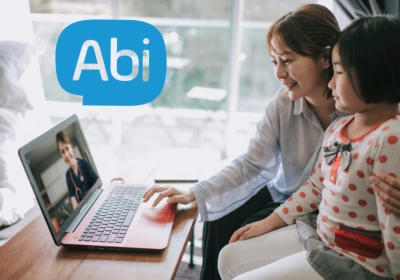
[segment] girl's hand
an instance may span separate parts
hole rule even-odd
[[[372,183],[371,187],[373,188],[375,192],[378,197],[378,199],[384,207],[396,214],[400,215],[400,180],[391,176],[383,173],[379,173],[375,176],[371,176],[370,179]]]
[[[258,236],[268,232],[268,227],[265,225],[266,219],[263,219],[263,220],[249,224],[235,231],[230,240],[229,243],[231,243],[235,242],[239,240],[245,240],[249,238]]]
[[[266,218],[260,221],[249,224],[241,228],[234,232],[229,242],[230,244],[239,240],[245,240],[249,238],[258,236],[272,231],[282,227],[286,226],[286,224],[279,216],[275,212]]]

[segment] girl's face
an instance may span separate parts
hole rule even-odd
[[[272,51],[270,55],[274,68],[276,78],[280,81],[283,86],[285,86],[289,93],[289,97],[294,100],[304,97],[311,97],[320,95],[325,92],[327,79],[324,70],[330,67],[329,59],[321,57],[316,60],[309,56],[303,56],[293,52],[289,47],[279,48],[277,42],[274,37],[271,42],[273,47],[279,54]]]
[[[71,144],[70,144],[63,142],[59,142],[58,145],[60,151],[64,161],[70,166],[72,166],[71,165],[75,159],[73,151]]]
[[[370,107],[365,102],[358,97],[348,76],[344,71],[339,54],[338,47],[334,46],[332,53],[332,62],[334,70],[334,74],[328,85],[332,90],[332,93],[335,100],[335,105],[337,110],[344,112],[351,113],[361,112]]]

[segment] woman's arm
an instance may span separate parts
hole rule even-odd
[[[370,176],[370,180],[372,183],[371,187],[373,188],[378,198],[378,200],[382,205],[383,207],[388,209],[394,213],[400,216],[400,180],[392,175],[394,174],[379,173],[374,176]]]

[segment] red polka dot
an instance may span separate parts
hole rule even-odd
[[[385,213],[386,215],[390,215],[391,211],[389,209],[385,209]]]
[[[338,186],[341,186],[342,182],[339,178],[337,185],[338,183]]]
[[[298,206],[297,205],[296,210],[301,213],[302,211],[303,213],[303,207],[302,206]]]
[[[323,236],[325,239],[328,239],[328,237],[326,233],[324,231]]]
[[[319,179],[321,183],[324,181],[324,177],[320,177]]]
[[[389,129],[389,126],[384,126],[386,127],[382,128],[382,131],[387,131],[385,130]]]
[[[285,209],[284,207],[282,211],[284,214],[288,214],[289,213],[289,209],[285,207]]]
[[[316,205],[318,204],[312,203],[311,202],[310,207],[313,209],[317,209],[318,206]]]
[[[354,155],[354,159],[358,159],[359,155],[359,153],[357,151]]]
[[[332,191],[330,191],[332,196],[333,196],[337,195]]]
[[[364,172],[360,170],[358,171],[357,172],[357,176],[361,178],[364,178],[365,176]]]
[[[317,226],[319,230],[320,228],[320,223],[317,223]]]
[[[387,242],[387,248],[391,250],[394,250],[395,248],[395,247],[394,243],[390,242]]]
[[[328,204],[326,199],[323,200],[325,206],[327,206],[327,204]]]
[[[332,226],[331,225],[330,229],[332,232],[336,232],[338,229],[336,227]]]
[[[339,213],[340,209],[336,206],[333,206],[333,210],[335,213]]]
[[[349,217],[354,218],[358,217],[357,216],[357,214],[355,212],[351,211],[348,213]]]
[[[398,137],[396,136],[390,136],[388,139],[388,143],[390,144],[394,144],[398,142]]]
[[[347,174],[349,172],[349,168],[348,168],[343,171]]]
[[[320,163],[318,163],[318,168],[321,169],[322,164]]]
[[[370,139],[367,144],[367,145],[371,145],[373,141],[371,140],[373,139]]]
[[[295,224],[296,223],[296,219],[293,219],[292,222],[292,224]]]
[[[362,226],[357,226],[356,229],[360,230],[364,230],[366,229]]]
[[[384,230],[385,230],[385,225],[382,223],[380,223],[381,229]]]
[[[384,271],[384,269],[380,266],[378,265],[375,267],[376,269],[379,273],[383,273]]]
[[[374,194],[374,190],[370,187],[367,188],[368,193],[373,194]]]
[[[365,200],[359,200],[358,203],[360,206],[366,206],[367,205],[367,201]]]
[[[325,218],[323,217],[322,216],[321,221],[322,223],[326,222]]]
[[[400,226],[397,226],[393,227],[393,230],[395,234],[400,234]]]
[[[316,186],[313,182],[312,185],[315,189],[316,187]]]
[[[385,163],[387,160],[387,156],[383,155],[382,154],[379,158],[379,162],[381,163]]]
[[[348,184],[350,185],[348,186],[350,190],[354,191],[358,190],[357,189],[356,185],[352,184]]]
[[[372,222],[376,221],[376,216],[374,215],[368,215],[367,217],[368,221]]]
[[[290,201],[294,200],[293,199],[293,197],[291,197],[287,200]]]
[[[318,196],[319,194],[314,188],[312,191],[315,196]]]
[[[312,174],[315,174],[316,173],[316,169],[314,168],[312,172]]]
[[[348,202],[349,200],[349,198],[345,195],[343,195],[342,198],[345,202]]]
[[[394,178],[397,178],[396,174],[392,173],[389,173],[388,175]]]
[[[368,157],[366,160],[367,164],[369,165],[373,165],[374,161],[371,157]]]
[[[359,255],[358,258],[360,261],[365,262],[366,262],[366,258],[362,256]]]
[[[306,196],[307,195],[303,192],[300,192],[299,196],[302,198],[305,198]]]
[[[379,143],[376,143],[374,147],[376,148],[374,149],[378,149],[380,147]]]

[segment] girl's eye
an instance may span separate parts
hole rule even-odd
[[[334,72],[338,75],[342,74],[343,72],[338,71]]]
[[[273,60],[270,62],[275,65],[277,65],[277,62]]]
[[[282,62],[286,64],[292,61],[287,59],[282,59]]]

